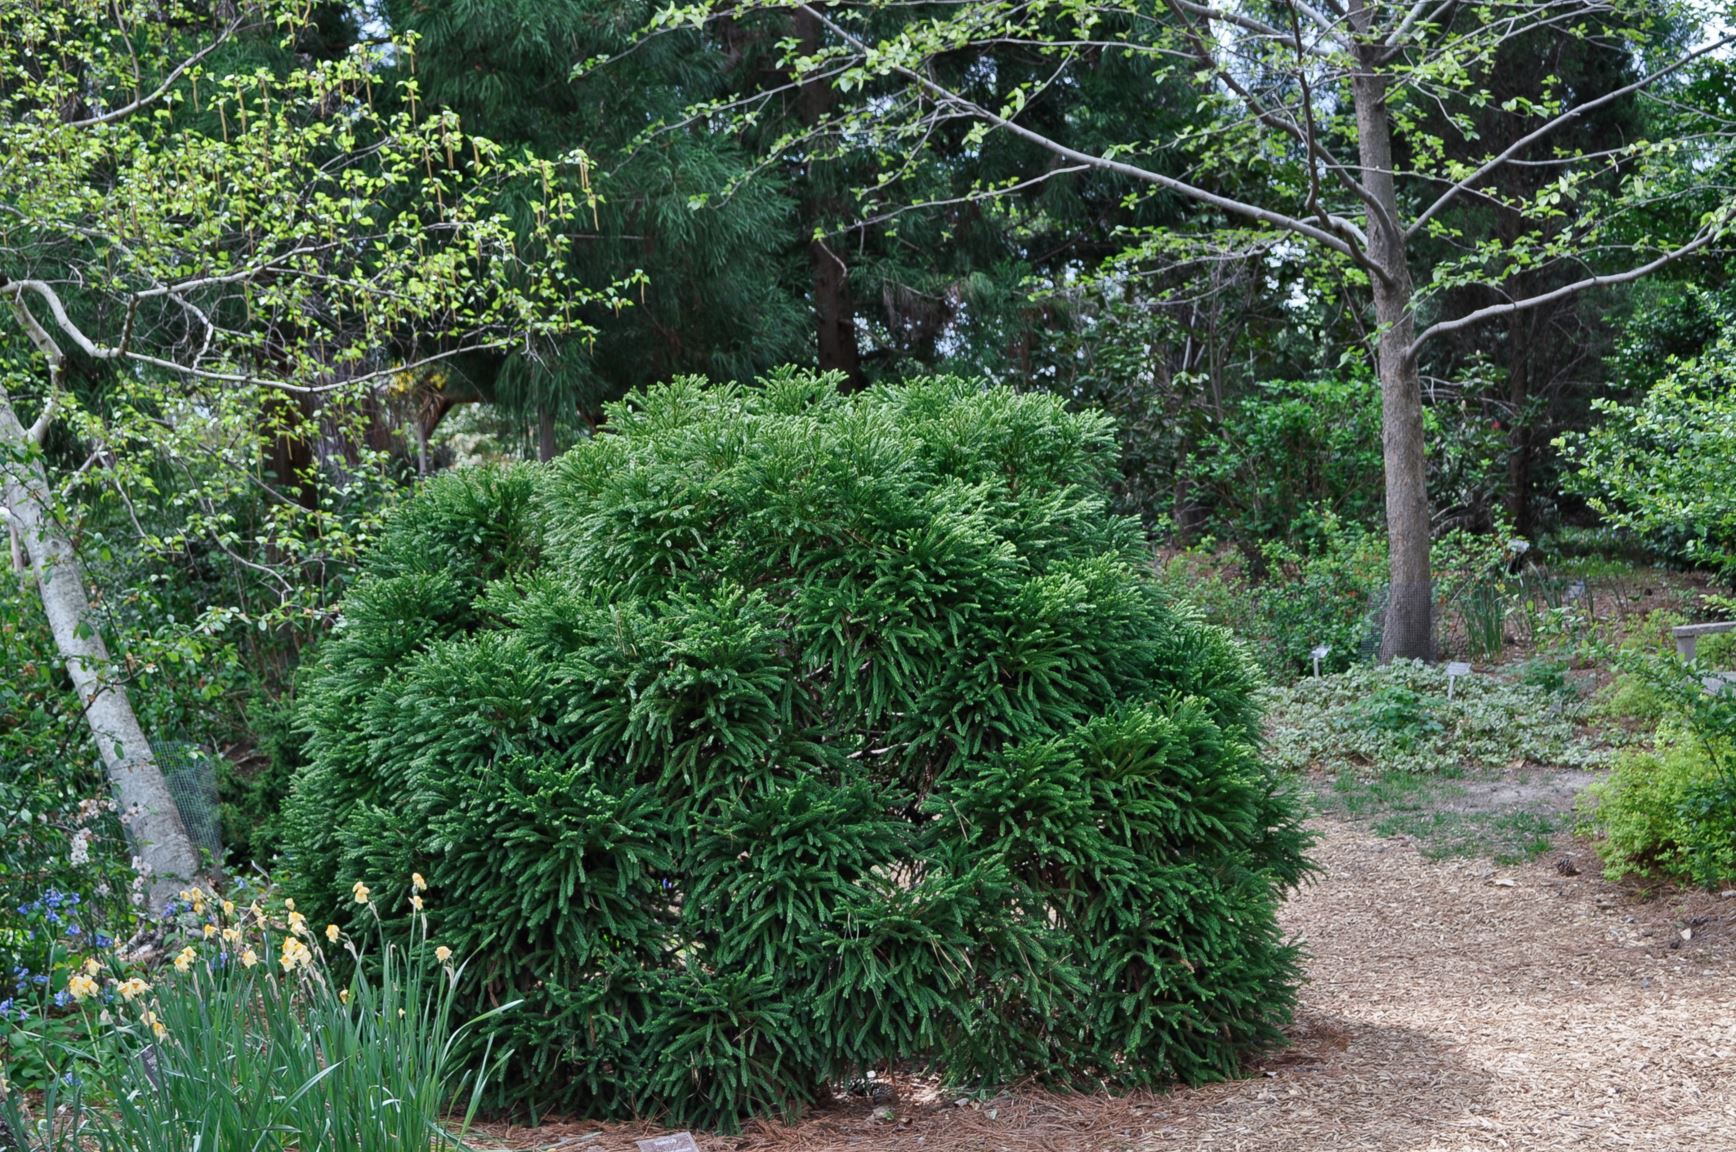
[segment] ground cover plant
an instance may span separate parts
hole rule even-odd
[[[1472,855],[1509,863],[1548,851],[1554,835],[1572,826],[1575,795],[1613,755],[1609,742],[1623,734],[1601,731],[1585,691],[1591,675],[1573,671],[1565,660],[1542,658],[1459,677],[1450,692],[1445,667],[1398,660],[1387,666],[1365,665],[1267,690],[1269,754],[1274,763],[1300,774],[1320,811],[1368,822],[1380,835],[1412,837],[1430,858]]]
[[[1420,773],[1530,765],[1586,768],[1605,763],[1609,751],[1586,723],[1589,710],[1573,680],[1558,666],[1545,662],[1522,668],[1460,676],[1452,686],[1451,698],[1445,666],[1395,660],[1390,666],[1359,665],[1337,675],[1305,678],[1269,693],[1271,758],[1285,769],[1333,772],[1346,768],[1397,769]]]
[[[677,1124],[731,1126],[752,1115],[796,1113],[845,1078],[892,1064],[933,1069],[964,1088],[1029,1078],[1067,1086],[1135,1085],[1226,1077],[1276,1037],[1294,995],[1298,956],[1274,924],[1277,901],[1305,870],[1299,810],[1259,755],[1254,672],[1230,636],[1172,607],[1154,579],[1137,525],[1107,513],[1111,428],[1054,400],[943,378],[842,397],[827,377],[788,371],[749,389],[678,381],[611,410],[606,433],[547,467],[461,472],[432,481],[394,517],[304,695],[311,763],[297,778],[285,823],[288,881],[308,909],[343,910],[355,881],[416,871],[427,876],[435,934],[478,959],[459,986],[464,1009],[523,997],[495,1035],[513,1054],[500,1098],[598,1115],[660,1115]]]

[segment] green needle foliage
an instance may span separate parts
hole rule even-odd
[[[1103,417],[1067,412],[1059,400],[941,378],[841,397],[834,377],[785,370],[751,389],[680,380],[612,408],[606,432],[547,467],[458,473],[434,480],[399,511],[351,595],[305,700],[312,762],[298,778],[286,819],[291,882],[307,907],[342,909],[357,878],[425,873],[434,933],[472,960],[461,989],[469,1008],[523,998],[493,1037],[514,1064],[497,1082],[506,1102],[727,1128],[754,1114],[792,1115],[867,1067],[931,1067],[967,1090],[1029,1077],[1059,1086],[1124,1087],[1230,1076],[1279,1034],[1298,982],[1297,952],[1275,925],[1277,901],[1307,870],[1299,812],[1259,754],[1252,665],[1230,638],[1165,602],[1136,524],[1107,512],[1113,430]]]

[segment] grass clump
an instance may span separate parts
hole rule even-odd
[[[500,1103],[729,1128],[753,1115],[792,1115],[868,1067],[928,1067],[967,1089],[1031,1078],[1056,1085],[1129,1086],[1235,1075],[1248,1054],[1276,1040],[1298,982],[1297,954],[1276,926],[1277,901],[1305,870],[1299,809],[1259,755],[1254,671],[1229,636],[1173,608],[1155,581],[1137,525],[1109,514],[1105,493],[1114,465],[1110,427],[1053,399],[942,379],[840,397],[832,379],[787,372],[749,389],[678,382],[611,409],[606,432],[550,466],[440,477],[402,508],[354,590],[305,697],[312,763],[298,776],[284,828],[297,894],[310,908],[342,908],[354,877],[421,872],[429,878],[437,934],[478,957],[458,987],[464,1009],[524,998],[497,1036],[513,1052]]]
[[[337,1148],[366,1152],[458,1152],[486,1066],[471,1078],[453,1061],[456,991],[462,970],[447,947],[427,938],[421,911],[411,913],[417,932],[370,955],[334,925],[318,933],[293,906],[243,907],[193,888],[175,910],[185,936],[173,941],[160,968],[142,969],[105,950],[58,944],[37,1002],[16,1016],[15,1048],[31,1040],[37,1058],[50,1066],[33,1109],[23,1092],[0,1076],[0,1147],[25,1152],[186,1152],[190,1149],[244,1149],[260,1152]],[[351,899],[366,911],[374,908],[365,887],[357,886]]]

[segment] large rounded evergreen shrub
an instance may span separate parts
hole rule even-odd
[[[1275,925],[1276,904],[1305,868],[1298,812],[1259,757],[1250,664],[1230,639],[1163,602],[1136,525],[1105,510],[1113,453],[1109,423],[1042,397],[941,379],[841,397],[827,378],[787,371],[753,389],[675,382],[612,409],[606,432],[549,466],[460,472],[434,480],[402,508],[349,598],[304,707],[312,762],[298,777],[286,823],[292,888],[309,905],[340,915],[358,879],[382,893],[423,872],[435,940],[468,957],[464,992],[478,1009],[522,996],[523,1006],[495,1020],[494,1050],[512,1049],[505,1097],[597,1115],[661,1115],[678,1124],[729,1127],[750,1114],[791,1114],[865,1068],[934,1067],[956,1084],[1140,1085],[1234,1075],[1247,1054],[1273,1041],[1292,1004],[1298,957]]]

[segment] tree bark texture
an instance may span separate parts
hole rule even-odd
[[[125,687],[114,674],[110,657],[86,592],[82,566],[71,543],[56,522],[47,474],[4,389],[0,387],[0,495],[27,556],[57,648],[77,693],[102,760],[133,851],[148,869],[147,895],[152,911],[161,911],[178,890],[192,882],[201,872],[199,855],[186,830],[167,783],[133,709]]]
[[[1363,187],[1370,199],[1368,257],[1378,273],[1371,277],[1378,333],[1376,360],[1382,398],[1382,431],[1390,573],[1389,592],[1380,649],[1382,662],[1398,658],[1433,659],[1433,590],[1430,575],[1431,534],[1420,379],[1411,346],[1415,338],[1413,314],[1414,293],[1394,182],[1391,130],[1386,80],[1377,68],[1373,48],[1368,48],[1353,83]]]
[[[817,336],[818,367],[823,371],[841,371],[846,377],[844,389],[851,392],[865,386],[856,327],[856,311],[848,280],[848,269],[832,247],[816,235],[807,244]],[[823,227],[837,210],[836,198],[823,187],[827,177],[815,171],[811,161],[805,179],[799,183],[803,191],[800,218],[806,228]],[[830,109],[836,95],[832,86],[822,78],[810,78],[802,83],[798,95],[798,110],[802,123],[810,126],[819,122]],[[793,15],[794,30],[804,53],[817,53],[822,47],[821,23],[812,11],[800,8]]]

